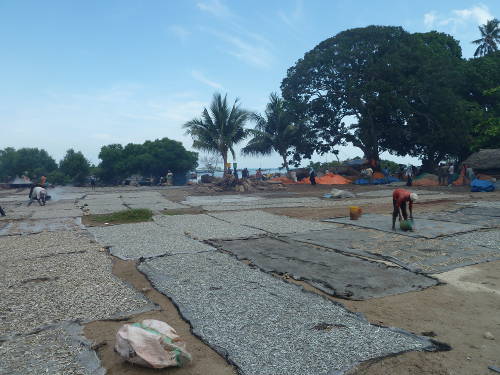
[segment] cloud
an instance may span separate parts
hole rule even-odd
[[[187,40],[191,33],[190,31],[183,27],[178,25],[172,25],[167,29],[173,34],[180,40],[183,42]]]
[[[230,48],[227,53],[237,58],[250,65],[262,68],[267,68],[271,66],[274,60],[273,54],[271,52],[271,44],[264,38],[257,34],[253,34],[247,33],[246,37],[220,32],[212,30],[207,30],[212,34],[228,44]]]
[[[488,6],[482,5],[475,6],[468,9],[457,10],[453,10],[453,14],[457,17],[455,18],[465,21],[472,20],[480,25],[484,24],[489,20],[494,18],[490,12]]]
[[[471,22],[476,25],[480,25],[484,24],[489,20],[494,18],[487,6],[483,4],[479,4],[465,9],[459,9],[451,10],[449,15],[445,15],[439,14],[434,10],[424,14],[423,22],[427,29],[439,27],[450,27],[453,32],[457,32],[457,28],[465,26]]]
[[[199,2],[196,4],[198,8],[202,11],[207,12],[217,17],[222,18],[226,18],[232,16],[232,13],[228,7],[223,4],[220,0],[211,0],[209,1],[205,1]]]
[[[207,78],[204,74],[199,71],[195,70],[192,70],[191,75],[194,79],[211,87],[217,89],[223,89],[223,86],[220,84]]]
[[[432,28],[434,25],[436,21],[437,17],[437,12],[435,11],[431,11],[425,14],[424,15],[424,23],[427,28]]]
[[[294,9],[290,12],[286,12],[281,10],[277,12],[279,18],[286,24],[291,27],[294,27],[297,22],[303,17],[303,4],[302,0],[296,0]]]

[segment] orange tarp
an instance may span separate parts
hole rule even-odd
[[[284,184],[293,184],[297,183],[295,182],[291,179],[287,177],[275,177],[269,180],[272,181],[278,181],[283,183]]]
[[[385,178],[384,174],[380,172],[374,172],[373,174],[373,178],[376,179],[381,179]]]
[[[413,186],[439,186],[439,181],[437,176],[432,174],[428,174],[420,178],[414,179],[412,183]]]
[[[331,173],[329,173],[321,177],[316,177],[316,183],[319,184],[331,185],[344,184],[350,184],[351,182],[350,180],[340,175],[338,175]],[[299,183],[306,184],[310,184],[310,182],[309,178],[304,178],[303,180],[298,182]]]
[[[331,185],[344,184],[350,184],[352,181],[340,175],[338,175],[331,173],[329,173],[321,177],[316,177],[316,183],[319,184]],[[273,181],[278,181],[284,184],[310,184],[310,180],[308,177],[301,180],[302,181],[295,182],[291,179],[287,177],[275,177],[270,180]]]

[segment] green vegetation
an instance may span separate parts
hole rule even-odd
[[[151,221],[153,214],[151,210],[147,209],[129,209],[108,214],[90,215],[84,217],[86,224],[100,224],[107,223],[112,224],[135,223],[140,222]]]
[[[119,183],[125,178],[133,174],[139,174],[147,177],[152,176],[157,177],[166,175],[169,170],[173,173],[184,173],[197,167],[198,153],[187,151],[180,142],[164,138],[153,141],[147,141],[142,144],[128,144],[124,147],[119,144],[114,144],[102,147],[99,156],[101,162],[99,165],[98,175],[103,182],[110,183]]]
[[[275,151],[282,157],[283,162],[282,167],[289,171],[289,164],[287,159],[291,152],[290,150],[295,143],[298,133],[298,127],[293,124],[291,116],[286,110],[284,100],[275,93],[272,93],[264,115],[256,114],[252,114],[251,118],[256,122],[255,128],[250,131],[253,138],[248,143],[242,150],[243,155],[268,155]]]
[[[51,172],[57,170],[57,164],[55,161],[45,150],[36,148],[23,148],[16,150],[14,148],[8,147],[0,151],[0,180],[8,181],[18,176],[26,175],[30,178],[38,178],[43,175],[47,175]]]
[[[309,158],[314,153],[335,152],[336,147],[350,143],[362,150],[365,158],[379,160],[380,152],[387,151],[400,156],[408,155],[420,158],[425,170],[434,170],[439,162],[446,159],[461,160],[480,147],[500,147],[498,140],[499,117],[497,88],[500,84],[500,53],[490,49],[485,57],[469,60],[462,59],[459,43],[449,35],[437,32],[409,34],[400,27],[370,26],[344,31],[322,42],[291,67],[281,85],[285,105],[292,112],[294,122],[301,125],[300,137],[294,147],[294,161]]]
[[[59,166],[59,170],[61,174],[68,177],[72,183],[79,185],[84,184],[86,180],[89,175],[90,169],[90,163],[84,156],[81,152],[76,152],[72,149],[69,149],[66,154],[64,158],[60,161]]]
[[[223,97],[217,92],[213,97],[209,112],[205,107],[200,118],[196,118],[184,124],[187,134],[191,135],[193,139],[193,148],[211,153],[219,153],[223,160],[225,171],[228,158],[228,152],[232,152],[233,160],[236,160],[235,146],[246,138],[250,133],[244,127],[250,116],[249,112],[239,107],[237,98],[231,107],[227,101],[227,95]]]
[[[482,56],[498,51],[497,43],[500,43],[500,20],[496,19],[488,20],[486,24],[479,26],[479,30],[482,37],[472,42],[473,44],[477,44],[478,46],[474,54],[475,57]]]

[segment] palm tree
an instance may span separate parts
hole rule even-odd
[[[297,128],[292,122],[289,114],[286,110],[284,100],[275,93],[270,94],[270,101],[267,105],[263,116],[255,113],[250,116],[256,123],[255,127],[250,133],[254,136],[242,150],[243,155],[268,155],[275,151],[283,158],[283,166],[289,173],[288,156],[288,151],[293,145],[294,140],[297,134]]]
[[[220,93],[215,93],[210,106],[210,110],[204,109],[200,118],[196,118],[184,124],[183,127],[187,129],[185,134],[190,134],[193,139],[193,148],[212,153],[217,153],[221,155],[224,163],[224,170],[226,173],[226,169],[228,153],[230,151],[235,161],[236,157],[234,147],[248,136],[250,132],[244,127],[250,116],[248,111],[240,108],[238,104],[238,99],[235,100],[232,106],[228,105],[227,98],[227,93],[223,98]]]
[[[497,43],[500,43],[500,30],[499,26],[500,22],[497,18],[490,20],[485,24],[479,27],[481,38],[473,41],[472,43],[477,44],[478,46],[474,54],[474,57],[486,55],[493,52],[498,51]]]

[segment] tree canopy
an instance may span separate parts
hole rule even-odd
[[[133,174],[140,174],[144,176],[153,176],[157,177],[166,175],[169,170],[175,173],[184,173],[197,167],[198,153],[187,151],[180,142],[164,138],[153,141],[147,141],[142,144],[128,144],[124,147],[119,144],[113,144],[102,147],[99,156],[101,162],[99,165],[99,171],[101,179],[105,182],[112,183],[116,183]]]
[[[246,138],[250,134],[245,127],[251,113],[239,107],[238,99],[235,100],[231,107],[227,100],[227,95],[223,96],[219,93],[215,93],[210,106],[210,110],[204,109],[200,118],[196,118],[184,124],[187,134],[191,135],[193,139],[193,148],[210,153],[219,153],[223,159],[225,171],[228,158],[228,152],[231,152],[234,161],[236,158],[234,147]]]
[[[350,142],[361,149],[367,158],[378,160],[380,152],[384,150],[382,141],[388,136],[386,129],[392,125],[396,126],[401,124],[403,118],[399,115],[402,99],[402,84],[409,69],[406,63],[411,54],[410,35],[400,27],[378,26],[346,30],[322,42],[290,68],[281,86],[284,99],[288,101],[297,119],[305,123],[310,133],[309,138],[318,139],[309,146],[319,153],[330,151],[340,144]]]
[[[57,169],[57,165],[55,161],[45,150],[36,148],[22,148],[17,150],[13,148],[10,147],[0,150],[0,179],[5,180],[13,179],[17,176],[26,175],[32,179],[38,178],[43,175],[46,175]]]
[[[497,44],[500,43],[500,22],[497,18],[488,20],[486,24],[478,26],[481,36],[482,37],[478,39],[471,42],[479,46],[475,49],[474,57],[483,56],[498,51],[498,47]]]
[[[69,178],[74,184],[80,185],[84,183],[86,179],[89,175],[90,169],[90,163],[80,151],[76,152],[72,149],[68,149],[64,157],[59,164],[59,168],[61,173]]]
[[[291,149],[297,141],[298,127],[293,123],[292,118],[286,109],[284,100],[275,93],[271,93],[264,115],[254,113],[251,117],[256,123],[255,128],[251,130],[252,139],[248,143],[242,150],[243,155],[267,155],[275,151],[282,157],[283,162],[282,166],[288,171],[289,167],[288,157],[291,152]]]
[[[363,151],[366,158],[377,160],[382,151],[419,157],[426,168],[431,169],[445,157],[464,158],[470,150],[471,136],[478,135],[483,131],[487,138],[498,145],[491,135],[496,133],[493,105],[498,102],[496,94],[486,92],[500,85],[498,78],[498,54],[494,53],[469,63],[462,58],[460,44],[448,34],[435,32],[410,34],[400,27],[384,26],[370,26],[344,31],[320,43],[289,69],[286,77],[282,82],[282,93],[296,120],[306,125],[302,134],[307,134],[295,148],[295,158],[310,157],[313,152],[321,153],[335,151],[335,147],[349,142]],[[483,78],[478,70],[486,70]]]

